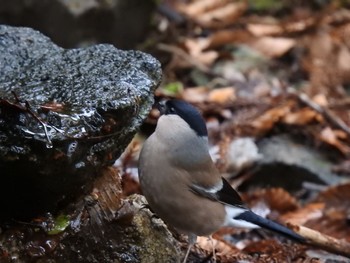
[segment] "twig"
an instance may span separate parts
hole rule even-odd
[[[344,240],[340,240],[327,235],[321,233],[317,231],[303,226],[291,224],[292,223],[287,223],[287,226],[300,235],[306,239],[308,239],[306,243],[313,246],[317,248],[320,248],[326,251],[340,255],[350,258],[350,243]]]
[[[0,107],[1,105],[5,105],[8,107],[12,107],[12,108],[17,110],[18,111],[27,113],[31,116],[38,122],[41,124],[44,130],[45,137],[47,142],[47,146],[50,148],[52,148],[52,142],[48,134],[47,126],[50,126],[43,122],[37,114],[32,111],[30,105],[28,101],[24,101],[24,103],[13,90],[12,93],[15,99],[15,103],[12,103],[5,99],[0,99]]]
[[[333,125],[336,127],[342,129],[350,138],[350,127],[343,121],[332,113],[326,108],[321,106],[314,102],[304,93],[300,93],[296,92],[293,88],[289,88],[287,91],[288,93],[297,97],[300,101],[308,106],[320,114]]]
[[[159,43],[157,46],[158,49],[166,52],[171,53],[178,56],[182,59],[186,61],[190,64],[197,68],[203,72],[205,73],[212,74],[211,70],[205,65],[202,63],[194,59],[182,49],[175,46]]]
[[[37,116],[31,109],[30,105],[28,101],[25,101],[25,104],[27,112],[36,120],[41,124],[44,130],[44,132],[47,142],[47,146],[48,148],[52,148],[53,146],[52,142],[48,133],[47,128],[48,125]]]

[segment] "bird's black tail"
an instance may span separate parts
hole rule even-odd
[[[306,239],[305,238],[286,227],[270,220],[262,217],[248,210],[248,211],[242,213],[233,219],[243,220],[254,224],[280,234],[288,238],[301,243],[305,243]]]

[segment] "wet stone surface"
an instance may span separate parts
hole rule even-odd
[[[121,51],[110,45],[97,45],[82,49],[63,49],[54,44],[46,37],[38,32],[28,28],[18,28],[0,25],[0,205],[1,209],[0,218],[24,218],[48,211],[52,212],[89,190],[98,170],[102,167],[112,164],[129,142],[146,116],[153,102],[152,93],[159,83],[161,78],[160,64],[152,56],[136,51]]]

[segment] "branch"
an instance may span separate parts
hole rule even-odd
[[[350,128],[346,123],[336,116],[328,109],[319,105],[311,100],[305,93],[298,93],[292,88],[288,88],[288,93],[297,97],[300,101],[308,106],[320,114],[333,125],[338,128],[342,130],[350,137]]]
[[[330,236],[320,233],[320,232],[303,226],[291,224],[292,223],[287,223],[287,226],[300,235],[306,239],[307,239],[306,244],[308,244],[317,248],[319,248],[329,252],[344,256],[345,257],[350,258],[350,243],[344,240],[340,240]]]

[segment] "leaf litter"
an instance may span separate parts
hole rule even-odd
[[[272,1],[188,0],[164,0],[159,3],[171,15],[157,14],[154,18],[158,25],[150,35],[158,45],[145,47],[145,51],[155,54],[163,64],[164,74],[163,81],[156,93],[156,100],[167,98],[183,99],[193,104],[200,110],[207,122],[211,150],[216,153],[215,161],[222,174],[239,190],[243,198],[252,209],[260,214],[280,222],[307,227],[334,238],[337,241],[350,241],[350,99],[349,95],[350,71],[350,5],[345,1],[310,1],[306,2]],[[312,246],[295,244],[271,233],[224,228],[214,234],[212,242],[205,237],[199,238],[191,258],[204,259],[211,255],[213,243],[219,263],[240,261],[248,262],[350,262],[338,253],[327,253]],[[314,156],[311,161],[290,162],[284,159],[266,160],[266,155],[261,154],[261,141],[268,141],[273,144],[279,136],[288,136],[288,142],[300,148],[301,156]],[[139,151],[142,141],[141,136],[130,145],[117,166],[123,173],[125,194],[140,192],[135,171]],[[247,158],[228,157],[232,147],[237,140],[249,138],[249,149],[238,152]],[[154,109],[139,133],[148,136],[154,129],[158,114]],[[259,176],[267,176],[278,183],[273,186],[259,182]],[[288,145],[283,147],[275,147],[277,157],[283,151],[287,157],[291,149]],[[328,180],[318,181],[320,172],[325,167],[331,167],[327,171]],[[299,182],[296,187],[289,187],[295,180]],[[243,192],[239,186],[248,182]],[[288,183],[283,183],[288,173]],[[290,153],[290,159],[296,158]]]

